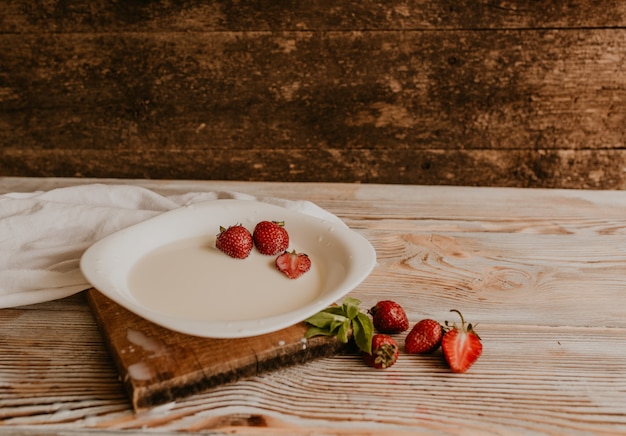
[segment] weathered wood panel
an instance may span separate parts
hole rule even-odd
[[[38,174],[43,177],[91,177],[95,174],[104,174],[108,177],[121,178],[157,178],[176,179],[269,181],[313,181],[381,183],[476,186],[495,186],[588,189],[625,189],[624,170],[626,166],[626,150],[558,150],[554,151],[510,150],[383,150],[374,151],[331,149],[292,150],[273,148],[271,163],[266,162],[268,152],[263,150],[238,150],[236,157],[228,150],[204,150],[182,149],[165,152],[158,150],[83,150],[49,149],[23,151],[15,149],[4,151],[3,160],[7,173]]]
[[[492,185],[623,189],[626,185],[624,151],[626,131],[626,4],[615,2],[441,2],[423,1],[405,2],[254,2],[243,5],[230,2],[123,2],[0,2],[5,14],[0,20],[0,175],[177,178]]]
[[[189,31],[324,30],[392,30],[435,29],[564,28],[623,27],[626,23],[626,4],[619,0],[547,0],[543,1],[519,0],[478,1],[474,0],[308,0],[304,1],[286,0],[237,1],[227,0],[204,1],[200,0],[144,1],[111,2],[104,0],[85,1],[51,0],[47,1],[1,0],[3,13],[0,17],[0,33],[84,32]]]

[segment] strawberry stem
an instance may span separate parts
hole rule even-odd
[[[458,313],[461,319],[461,326],[462,330],[465,330],[464,325],[465,327],[465,323],[464,318],[462,314],[459,310],[453,309],[451,309],[450,312],[454,312]]]
[[[480,339],[480,336],[475,332],[474,327],[471,323],[468,324],[466,329],[465,325],[465,321],[464,318],[462,314],[459,310],[453,309],[449,311],[458,313],[461,319],[461,326],[460,330],[464,332],[471,332],[475,335]],[[446,326],[448,326],[447,320],[446,322]],[[453,327],[457,327],[454,324]]]

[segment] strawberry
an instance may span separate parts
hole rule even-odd
[[[379,369],[384,369],[390,367],[397,361],[399,353],[399,348],[395,340],[391,337],[385,334],[375,334],[372,338],[371,353],[362,352],[364,362],[372,367]]]
[[[302,253],[298,253],[294,250],[291,252],[286,251],[278,256],[275,261],[275,265],[278,270],[285,274],[288,278],[293,279],[298,278],[309,270],[311,266],[311,261],[307,254]]]
[[[390,334],[399,333],[407,330],[409,326],[409,322],[406,314],[403,308],[396,302],[389,300],[384,300],[379,302],[368,311],[372,316],[374,326],[380,333]]]
[[[253,239],[251,234],[246,228],[239,224],[225,228],[220,225],[220,232],[217,236],[215,246],[221,251],[234,258],[245,259],[249,255],[253,246]]]
[[[466,372],[475,362],[480,356],[482,352],[482,344],[479,336],[474,332],[472,324],[465,325],[465,321],[462,314],[457,310],[454,309],[450,312],[455,312],[459,314],[461,318],[461,325],[459,328],[455,323],[450,327],[447,321],[445,323],[447,330],[443,337],[441,345],[446,361],[453,372],[458,373]]]
[[[434,351],[440,346],[443,334],[443,329],[440,323],[431,319],[424,319],[415,324],[414,326],[406,337],[405,340],[405,350],[407,353],[414,354],[429,353]]]
[[[284,251],[287,250],[289,243],[289,236],[284,226],[284,222],[270,221],[260,221],[255,227],[253,234],[254,243],[261,254],[268,255],[275,255]]]

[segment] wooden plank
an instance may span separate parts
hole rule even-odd
[[[319,30],[433,29],[450,28],[481,29],[492,28],[558,28],[617,27],[626,25],[626,6],[619,0],[576,0],[570,1],[548,0],[540,2],[518,1],[501,1],[479,2],[468,0],[393,0],[384,2],[368,0],[256,1],[232,3],[232,1],[222,0],[210,2],[197,1],[158,3],[113,3],[104,1],[76,2],[48,1],[44,5],[27,1],[1,0],[0,7],[4,14],[0,18],[0,33],[75,32],[182,31]]]
[[[27,150],[8,148],[0,150],[0,174],[79,177],[137,178],[142,177],[168,179],[239,180],[278,182],[327,182],[478,186],[587,189],[626,189],[626,150],[409,150],[377,150],[305,149],[297,151],[274,148],[270,151],[238,150],[236,158],[230,151],[196,150],[191,148],[172,150],[69,150],[62,148],[47,150]]]
[[[416,0],[396,1],[315,0],[304,2],[206,2],[130,3],[49,1],[45,3],[0,0],[0,174],[19,176],[71,176],[363,182],[622,189],[626,115],[626,5],[618,1],[577,0],[562,2]]]
[[[135,410],[140,411],[171,402],[244,378],[298,364],[346,350],[346,346],[334,338],[320,337],[305,339],[304,335],[308,327],[303,323],[272,333],[248,338],[232,339],[217,339],[196,337],[175,332],[152,323],[130,312],[106,297],[95,289],[87,291],[88,302],[103,334]]]
[[[0,108],[0,159],[3,175],[71,175],[164,178],[170,177],[256,180],[341,181],[416,183],[496,184],[502,186],[524,186],[613,188],[622,186],[621,160],[606,151],[623,149],[626,114],[626,77],[619,73],[626,68],[626,30],[620,29],[404,32],[287,32],[139,34],[0,35],[5,82]],[[478,169],[504,167],[502,174],[483,171],[454,176],[469,164]],[[84,172],[71,162],[85,162]],[[583,150],[572,156],[562,150]],[[468,157],[468,150],[480,151]]]
[[[484,355],[467,374],[451,374],[439,353],[425,356],[402,355],[396,365],[383,372],[365,367],[357,355],[341,354],[214,388],[148,413],[134,413],[82,295],[50,303],[0,311],[0,433],[24,435],[45,434],[139,434],[148,431],[167,433],[196,432],[271,435],[314,434],[524,434],[613,435],[626,433],[626,326],[623,264],[626,260],[626,196],[624,192],[354,184],[304,184],[145,180],[129,181],[167,194],[221,189],[287,198],[316,200],[370,240],[377,250],[378,262],[372,275],[352,293],[367,305],[381,298],[398,298],[406,307],[412,324],[422,318],[450,319],[449,308],[460,308],[484,339]],[[75,179],[0,179],[0,190],[37,190],[94,181]]]
[[[0,145],[22,149],[56,148],[95,149],[212,149],[216,150],[329,148],[378,150],[397,149],[611,149],[623,147],[626,112],[626,78],[620,74],[626,67],[626,29],[566,31],[388,32],[280,33],[263,32],[239,33],[83,35],[1,35],[0,59],[6,70],[1,111]]]

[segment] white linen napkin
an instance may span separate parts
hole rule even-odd
[[[12,193],[0,195],[0,309],[37,303],[63,298],[91,287],[80,271],[79,262],[84,251],[98,240],[116,231],[176,208],[201,201],[231,198],[262,201],[325,219],[343,223],[339,218],[309,201],[294,201],[270,197],[259,198],[238,192],[194,192],[178,195],[164,196],[142,187],[122,185],[87,184],[79,186],[27,193]]]

